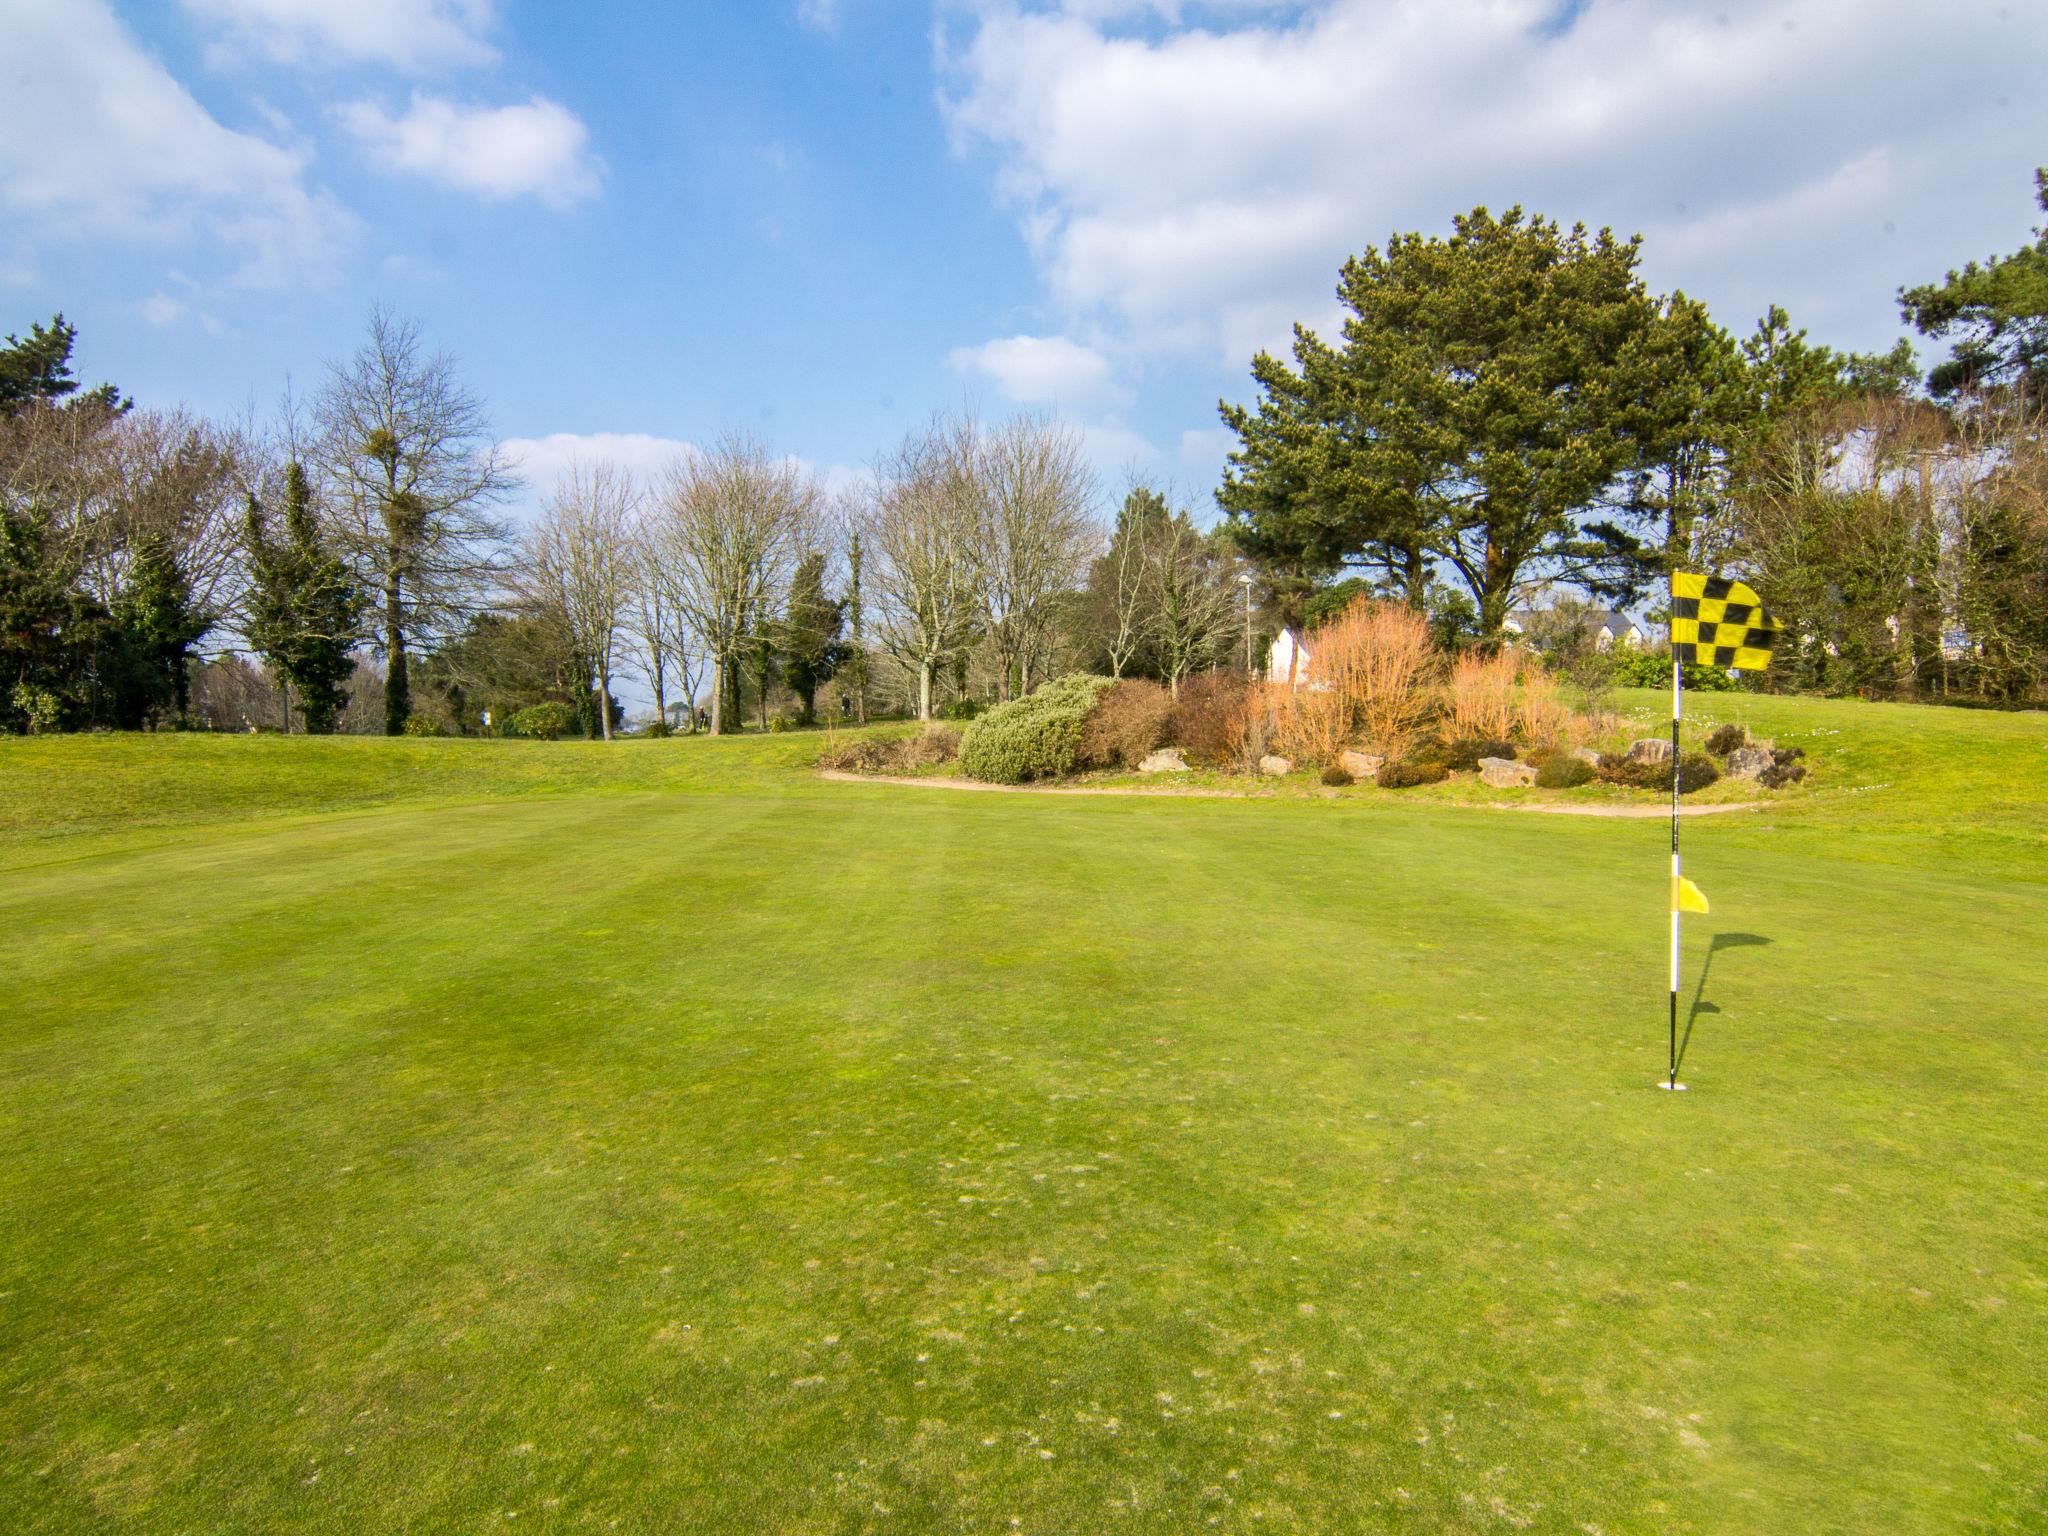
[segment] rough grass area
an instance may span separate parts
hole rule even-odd
[[[1717,697],[1701,708],[1812,753],[1819,786],[1756,814],[1687,823],[1688,868],[1715,906],[1688,924],[1686,1096],[1652,1091],[1664,1061],[1664,825],[1485,812],[1456,787],[1241,800],[950,795],[817,780],[818,737],[568,744],[133,738],[0,742],[0,1528],[9,1531],[1235,1532],[1995,1532],[2048,1525],[2048,1144],[2039,956],[2048,948],[2048,718]]]

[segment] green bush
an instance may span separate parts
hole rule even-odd
[[[1403,788],[1440,782],[1447,778],[1450,770],[1442,760],[1434,757],[1419,757],[1410,759],[1386,762],[1380,769],[1375,782],[1383,788]]]
[[[656,720],[648,724],[642,732],[644,736],[657,739],[672,737],[675,733],[674,728],[664,720]]]
[[[1441,755],[1446,766],[1453,771],[1477,771],[1480,758],[1489,757],[1515,760],[1518,754],[1513,744],[1504,740],[1481,738],[1458,738],[1446,744]]]
[[[559,702],[549,701],[527,707],[514,714],[508,723],[509,729],[517,735],[537,740],[553,741],[565,734],[573,725],[573,716],[568,706]]]
[[[1087,717],[1110,679],[1076,674],[1046,683],[1031,695],[990,708],[968,724],[961,743],[960,762],[966,775],[986,782],[1011,783],[1064,776],[1074,770]]]
[[[439,721],[417,713],[407,716],[404,727],[404,735],[411,737],[441,737],[447,734],[444,726]]]
[[[962,697],[947,704],[940,712],[941,718],[964,722],[974,720],[983,710],[984,706],[972,698]]]
[[[1537,785],[1544,788],[1565,789],[1580,787],[1593,781],[1596,776],[1594,767],[1582,759],[1565,753],[1556,753],[1547,757],[1538,768]]]
[[[1351,785],[1355,782],[1353,775],[1340,764],[1331,764],[1322,769],[1321,782],[1328,787],[1343,787]]]
[[[767,728],[770,733],[775,734],[785,733],[796,728],[795,722],[786,716],[774,716],[769,720]]]
[[[1613,678],[1616,686],[1669,689],[1672,681],[1672,663],[1669,651],[1620,650],[1608,653],[1614,657]],[[1735,675],[1719,667],[1694,663],[1685,667],[1684,682],[1686,689],[1704,692],[1736,692],[1741,686]]]

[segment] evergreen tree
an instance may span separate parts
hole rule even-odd
[[[858,722],[866,724],[868,669],[869,665],[865,636],[865,612],[862,585],[864,553],[860,531],[856,528],[851,534],[849,542],[849,586],[842,605],[851,639],[847,658],[841,668],[853,691]]]
[[[842,641],[845,622],[845,604],[827,598],[824,583],[826,560],[823,552],[807,552],[795,569],[780,631],[783,682],[799,697],[802,723],[814,721],[816,688],[833,676],[849,651]]]
[[[2048,223],[2037,229],[2035,243],[2009,256],[1996,257],[1949,272],[1943,281],[1900,290],[1901,315],[1924,335],[1944,339],[1960,332],[1949,357],[1930,373],[1927,386],[1937,397],[1991,385],[2015,385],[2024,398],[2037,404],[2048,391]],[[2035,172],[2037,204],[2048,214],[2048,167]]]
[[[312,734],[330,734],[347,701],[347,682],[355,667],[352,651],[365,603],[342,556],[323,542],[313,508],[309,481],[302,465],[293,460],[286,468],[283,539],[272,541],[262,507],[253,496],[248,500],[247,533],[252,579],[248,632],[251,643],[297,696],[306,730]]]
[[[213,617],[196,606],[189,578],[162,537],[152,534],[142,537],[134,547],[128,580],[111,614],[121,647],[109,681],[114,725],[133,730],[169,716],[182,723],[188,713],[191,649],[212,625]]]
[[[0,345],[0,417],[8,416],[28,403],[60,403],[80,389],[71,372],[70,361],[76,338],[76,330],[59,312],[48,325],[33,324],[26,340],[10,333]],[[111,410],[125,410],[129,404],[112,385],[104,384],[78,398]]]

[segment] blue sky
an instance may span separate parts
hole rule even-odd
[[[1774,299],[1827,342],[1877,348],[1898,334],[1894,289],[2027,237],[2032,167],[2048,159],[2048,8],[1996,3],[1929,9],[1906,0],[1735,0],[1715,7],[1612,0],[1326,0],[1323,4],[819,0],[673,5],[457,0],[0,0],[0,79],[13,103],[0,130],[0,331],[63,309],[83,330],[82,369],[155,404],[267,414],[289,378],[302,393],[353,343],[373,300],[417,317],[456,356],[539,482],[570,456],[604,453],[650,469],[678,445],[737,427],[844,477],[937,407],[1053,409],[1085,429],[1107,483],[1130,467],[1203,496],[1223,461],[1214,399],[1241,393],[1251,350],[1284,343],[1292,319],[1328,325],[1335,267],[1394,228],[1441,229],[1460,208],[1513,202],[1646,235],[1649,279],[1695,293],[1743,330]]]

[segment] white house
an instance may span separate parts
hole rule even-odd
[[[1264,679],[1269,682],[1283,682],[1295,687],[1306,681],[1311,655],[1301,637],[1290,628],[1284,628],[1269,647]]]
[[[1595,649],[1604,652],[1619,646],[1629,650],[1640,649],[1646,641],[1646,632],[1623,612],[1590,608],[1581,615],[1581,622],[1592,637]],[[1510,613],[1503,622],[1503,630],[1512,636],[1521,637],[1547,617],[1549,610],[1522,609]]]

